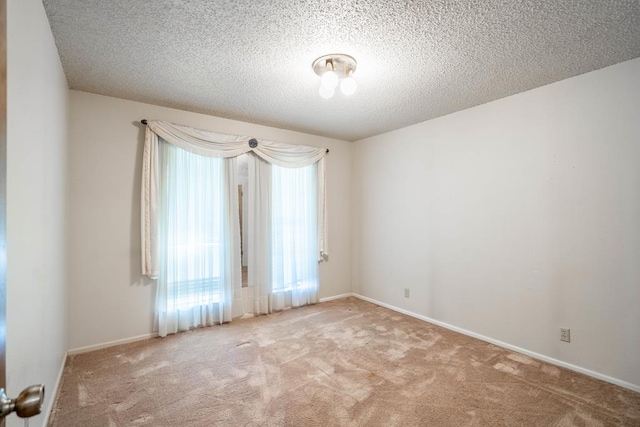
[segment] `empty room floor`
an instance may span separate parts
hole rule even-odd
[[[238,320],[229,324],[198,329],[162,338],[156,338],[69,357],[49,426],[280,426],[618,426],[640,426],[640,394],[605,382],[534,359],[355,298],[346,298],[269,315]]]

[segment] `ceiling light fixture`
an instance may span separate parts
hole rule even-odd
[[[321,84],[319,90],[320,95],[326,99],[333,97],[336,87],[340,86],[340,89],[343,94],[348,96],[353,94],[357,89],[357,82],[353,77],[357,64],[354,58],[345,54],[332,54],[322,56],[314,61],[312,66],[315,73],[321,77]]]

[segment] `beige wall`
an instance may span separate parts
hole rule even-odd
[[[44,383],[46,387],[44,413],[48,413],[67,347],[66,322],[65,231],[66,156],[68,92],[66,81],[42,3],[38,0],[9,0],[7,5],[8,21],[8,87],[7,212],[7,390],[9,397],[16,397],[23,388],[32,384]],[[25,423],[13,414],[7,418],[9,426],[21,426]],[[30,426],[44,425],[45,414],[30,419]]]
[[[137,122],[143,118],[164,120],[223,133],[245,135],[283,142],[328,147],[331,151],[327,159],[328,208],[330,259],[320,267],[320,298],[350,292],[351,268],[350,224],[351,212],[351,144],[343,141],[182,111],[76,91],[70,91],[69,208],[69,276],[69,348],[72,349],[149,334],[152,330],[155,290],[155,285],[140,276],[140,169],[144,127]]]
[[[640,195],[640,58],[454,114],[356,142],[353,155],[353,290],[372,299],[522,348],[640,386]],[[571,328],[572,343],[559,342],[559,327]],[[410,288],[411,298],[403,298],[404,287]]]

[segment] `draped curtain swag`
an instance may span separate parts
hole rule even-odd
[[[265,140],[257,141],[249,137],[216,133],[161,121],[151,121],[147,123],[143,156],[142,199],[142,274],[152,278],[157,278],[158,272],[157,258],[158,254],[158,217],[159,161],[159,138],[192,153],[207,157],[230,158],[251,152],[265,162],[283,167],[296,168],[310,165],[317,162],[318,202],[318,242],[319,252],[318,257],[320,261],[328,256],[326,217],[325,148],[289,144]]]

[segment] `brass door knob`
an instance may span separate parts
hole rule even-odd
[[[44,397],[44,385],[40,384],[41,385],[33,385],[26,388],[19,394],[17,398],[13,399],[8,398],[4,389],[0,388],[0,420],[15,411],[18,417],[24,418],[28,418],[41,413]]]

